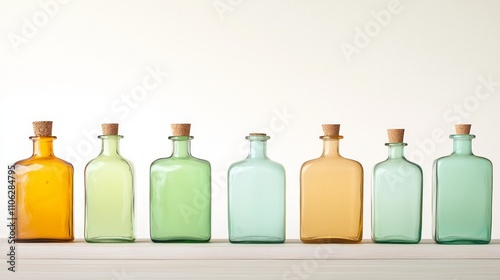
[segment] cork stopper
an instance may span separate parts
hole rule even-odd
[[[404,129],[387,129],[389,143],[403,143],[404,135]]]
[[[471,124],[456,124],[455,127],[456,134],[470,134]]]
[[[249,133],[249,136],[268,136],[264,133]]]
[[[340,124],[322,124],[322,127],[324,132],[324,136],[339,136]]]
[[[118,135],[119,124],[117,123],[106,123],[101,125],[102,127],[102,131],[103,135]]]
[[[185,123],[183,124],[171,124],[171,128],[173,136],[190,136],[190,132],[191,124]]]
[[[34,121],[33,124],[34,135],[37,136],[52,136],[52,121]]]

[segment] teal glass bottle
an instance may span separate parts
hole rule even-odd
[[[173,141],[173,151],[171,157],[159,159],[153,162],[150,168],[150,237],[153,242],[208,242],[211,237],[211,167],[208,161],[193,157],[190,152],[190,142],[193,138],[190,134],[190,124],[171,124],[173,135],[168,138]]]
[[[102,124],[103,135],[97,137],[102,140],[102,148],[100,154],[86,165],[84,174],[85,188],[85,222],[84,237],[87,242],[132,242],[135,240],[134,231],[134,193],[133,170],[132,164],[121,156],[119,150],[119,141],[124,137],[118,134],[118,124]]]
[[[486,158],[475,156],[472,152],[472,139],[476,137],[470,133],[470,125],[466,124],[456,125],[456,134],[449,135],[453,142],[453,151],[451,155],[439,158],[433,164],[433,238],[437,243],[446,244],[486,244],[490,242],[491,238],[492,212],[492,163]]]
[[[422,209],[422,170],[420,166],[407,160],[404,155],[404,147],[408,145],[403,142],[404,134],[404,129],[388,129],[389,141],[386,145],[388,148],[388,158],[384,161],[377,164],[373,169],[372,202],[372,241],[380,243],[418,243],[421,239]]]
[[[246,138],[250,143],[250,152],[246,159],[232,164],[228,171],[228,211],[229,241],[233,243],[283,243],[285,239],[285,171],[282,165],[270,160],[266,153],[266,141],[271,137],[261,133],[251,133]]]

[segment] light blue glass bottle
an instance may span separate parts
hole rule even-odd
[[[407,144],[403,143],[404,133],[404,129],[388,129],[389,143],[386,143],[389,152],[387,160],[379,163],[374,167],[373,174],[372,197],[372,241],[380,243],[418,243],[421,239],[422,209],[422,169],[418,165],[407,160],[404,156],[404,148]]]
[[[228,172],[228,207],[229,241],[235,243],[283,243],[285,239],[285,170],[281,164],[271,161],[266,154],[266,141],[271,137],[261,133],[251,133],[246,138],[250,143],[250,151],[248,156],[245,160],[237,162],[231,165]]]
[[[450,135],[453,140],[453,151],[451,155],[439,158],[434,162],[433,171],[433,238],[437,243],[446,244],[465,244],[469,243],[482,244],[490,243],[491,237],[492,211],[492,163],[486,158],[475,156],[472,152],[472,139],[476,137],[470,133],[470,125],[466,124],[456,125],[456,134]]]

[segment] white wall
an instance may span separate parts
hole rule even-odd
[[[371,171],[374,164],[386,158],[386,128],[406,127],[407,156],[421,163],[424,171],[424,215],[423,238],[431,238],[431,167],[433,159],[451,153],[452,142],[447,138],[456,122],[473,123],[474,151],[491,159],[496,167],[500,161],[499,142],[500,68],[499,1],[362,1],[245,1],[241,0],[171,1],[22,1],[0,0],[0,167],[31,155],[31,122],[35,120],[53,120],[56,154],[75,165],[75,233],[78,238],[83,237],[83,171],[85,163],[98,154],[101,145],[94,132],[105,119],[119,122],[122,135],[122,154],[136,165],[137,237],[148,238],[148,169],[152,160],[171,154],[169,123],[192,122],[192,149],[195,156],[209,160],[213,169],[213,239],[227,238],[227,215],[225,173],[229,164],[244,157],[246,153],[244,136],[249,132],[263,131],[271,134],[268,151],[271,158],[284,164],[287,172],[287,238],[299,238],[299,168],[304,161],[320,155],[321,123],[341,123],[341,153],[362,163],[365,169],[364,238],[370,238],[370,203]],[[495,181],[493,238],[500,238],[500,192]],[[6,183],[0,186],[0,216],[6,224]],[[142,94],[140,88],[151,72],[157,72],[158,83]],[[382,26],[374,20],[380,10],[391,10],[390,21],[386,16]],[[368,30],[370,37],[365,38],[355,29]],[[481,80],[493,80],[488,89]],[[352,50],[351,56],[344,53],[341,48]],[[1,236],[6,236],[6,227],[0,228]],[[495,178],[499,177],[500,169],[495,168]]]

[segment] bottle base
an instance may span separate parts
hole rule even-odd
[[[388,244],[416,244],[420,243],[420,239],[418,240],[413,240],[395,239],[381,239],[383,240],[377,239],[373,239],[371,240],[375,243]]]
[[[449,245],[472,245],[489,244],[490,242],[490,240],[468,240],[464,239],[446,240],[436,240],[435,238],[435,242],[438,244]]]
[[[372,241],[375,243],[379,243],[398,244],[415,244],[420,243],[421,239],[420,237],[416,238],[415,237],[395,236],[387,236],[385,237],[372,237]]]
[[[361,243],[362,239],[360,236],[360,238],[356,238],[350,239],[350,238],[330,237],[313,237],[305,238],[301,237],[301,242],[305,243],[318,244],[334,243],[347,244],[354,244]]]
[[[211,237],[207,238],[199,238],[181,237],[170,237],[166,238],[151,238],[151,241],[155,243],[205,243],[210,242]]]
[[[18,243],[59,243],[70,242],[74,241],[74,238],[72,237],[70,238],[31,238],[15,239],[15,242]]]
[[[90,238],[85,238],[85,241],[89,243],[131,243],[135,242],[135,238],[133,237],[94,237]]]
[[[232,236],[229,237],[229,242],[234,243],[244,243],[252,244],[278,243],[284,243],[286,238],[283,236],[240,236],[238,237]]]

